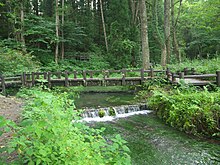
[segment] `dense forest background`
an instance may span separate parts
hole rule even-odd
[[[1,56],[0,67],[1,72],[5,71],[7,66],[13,70],[16,64],[16,70],[21,71],[27,70],[36,69],[36,65],[48,70],[65,69],[95,69],[116,68],[114,69],[141,67],[149,67],[150,64],[160,64],[164,66],[171,63],[181,62],[187,59],[193,59],[214,58],[219,56],[220,46],[220,0],[125,0],[0,0],[0,52]]]

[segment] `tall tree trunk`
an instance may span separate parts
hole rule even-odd
[[[150,56],[149,51],[148,33],[147,16],[146,8],[146,4],[145,0],[141,0],[140,6],[140,10],[141,26],[141,32],[142,48],[142,61],[143,65],[142,63],[144,69],[148,69],[150,67],[149,56]]]
[[[166,66],[167,62],[167,57],[166,59],[167,55],[167,48],[165,43],[164,42],[161,46],[161,64],[164,68]]]
[[[58,4],[58,0],[56,0],[56,6],[55,11],[56,9],[55,14],[56,19],[55,17],[56,20],[55,22],[56,24],[56,39],[57,37],[55,52],[55,63],[58,63],[58,59],[59,49],[59,40],[58,42],[59,38],[59,19]]]
[[[102,8],[103,4],[102,6],[102,0],[99,0],[100,4],[100,8],[102,21],[104,36],[105,40],[106,50],[108,53],[108,44],[106,32],[105,23],[103,11],[103,6]]]
[[[159,22],[158,19],[158,7],[160,4],[159,5],[158,0],[154,0],[153,3],[152,7],[153,13],[152,11],[153,17],[153,31],[154,35],[153,36],[159,45],[161,50],[161,64],[162,66],[166,66],[167,61],[166,57],[167,59],[167,53],[165,41],[164,36],[165,36],[164,33],[160,32],[158,22]]]
[[[65,0],[62,0],[62,33],[61,31],[62,35],[62,39],[61,52],[61,56],[63,60],[65,55],[65,51],[64,36],[64,23],[65,19],[64,21],[65,16],[64,13],[65,15],[64,10],[65,4]]]
[[[35,0],[31,3],[33,3],[34,11],[35,9],[35,13],[38,17],[39,13],[39,0]]]
[[[174,7],[175,3],[174,5],[174,0],[171,0],[171,10],[172,26],[172,32],[173,46],[174,50],[173,50],[178,62],[180,63],[181,61],[181,54],[180,52],[178,43],[176,35],[176,27],[180,12],[182,1],[183,0],[180,0],[179,10],[178,15],[175,22],[175,18]]]
[[[25,40],[24,35],[24,1],[22,0],[21,3],[21,7],[20,5],[21,8],[20,13],[21,27],[20,38],[22,45],[22,51],[25,52],[26,52]]]
[[[170,0],[164,0],[164,31],[166,48],[167,56],[167,63],[170,63],[170,53],[171,55],[170,50]]]

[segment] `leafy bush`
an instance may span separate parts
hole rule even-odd
[[[188,91],[186,90],[181,90],[178,89],[167,92],[163,90],[155,90],[153,95],[148,99],[148,103],[149,107],[155,110],[158,116],[172,126],[177,128],[188,133],[195,134],[201,134],[211,136],[215,136],[220,137],[219,131],[220,131],[220,91],[214,92],[209,92],[206,90],[200,91],[193,89]]]
[[[33,57],[29,54],[24,54],[21,52],[17,50],[13,50],[6,47],[0,47],[0,74],[18,74],[18,73],[34,71],[38,68],[38,64],[37,63],[33,61]]]
[[[220,69],[220,58],[215,58],[211,59],[202,59],[204,60],[199,59],[190,61],[192,60],[186,60],[183,62],[177,65],[175,64],[167,66],[172,70],[170,71],[179,71],[181,70],[182,72],[184,68],[195,68],[196,72],[201,73],[216,73],[216,71]]]
[[[104,129],[99,130],[91,128],[82,123],[77,121],[79,117],[78,116],[77,111],[73,111],[73,103],[67,99],[67,93],[59,94],[58,96],[52,93],[40,91],[38,88],[37,90],[26,90],[22,93],[22,97],[26,96],[33,97],[33,101],[26,106],[23,115],[23,119],[18,130],[17,135],[11,143],[12,150],[16,149],[22,158],[24,164],[33,164],[89,164],[93,165],[100,164],[130,164],[130,156],[128,155],[129,149],[125,146],[126,142],[118,135],[107,142],[101,135]]]

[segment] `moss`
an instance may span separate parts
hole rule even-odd
[[[98,113],[99,117],[101,117],[101,118],[105,116],[105,111],[102,109],[100,109]]]
[[[109,110],[109,116],[116,116],[116,114],[115,110],[111,107]]]

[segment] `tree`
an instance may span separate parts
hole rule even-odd
[[[141,32],[142,48],[142,63],[143,63],[142,65],[144,69],[148,69],[150,67],[149,60],[149,55],[150,57],[149,51],[148,34],[147,16],[146,8],[146,4],[145,0],[141,0],[140,6],[140,10],[141,26]]]
[[[161,9],[162,3],[162,1],[154,0],[153,0],[152,9],[152,26],[153,36],[155,40],[159,46],[161,51],[161,58],[160,62],[162,66],[164,66],[166,65],[167,57],[167,53],[165,39],[164,30],[162,30],[163,28],[161,27],[162,21],[162,12],[159,12],[158,9],[163,10]]]
[[[20,30],[20,40],[22,44],[22,51],[25,52],[26,52],[25,40],[24,35],[24,0],[21,0],[20,6],[21,4],[20,9],[20,19],[21,23]]]
[[[179,49],[178,41],[177,40],[176,29],[178,20],[180,13],[182,2],[182,0],[179,1],[180,5],[179,3],[179,8],[177,17],[175,20],[175,5],[174,0],[171,0],[171,10],[172,26],[172,37],[173,47],[173,51],[175,55],[178,62],[181,63],[181,53]]]
[[[61,21],[62,25],[62,32],[61,30],[62,40],[61,51],[61,55],[62,59],[64,59],[65,51],[64,45],[65,47],[64,42],[64,23],[65,19],[64,21],[65,17],[65,12],[64,14],[65,6],[65,0],[62,0],[62,20],[61,18],[62,22]]]
[[[105,23],[103,11],[103,7],[102,0],[99,0],[100,6],[101,16],[102,20],[103,30],[105,41],[106,50],[108,53],[108,44],[106,32]]]
[[[171,55],[170,50],[170,0],[164,0],[164,34],[166,49],[167,57],[163,56],[162,59],[162,65],[165,66],[167,62],[170,63],[170,53]],[[165,59],[166,58],[168,59]]]
[[[58,0],[56,0],[55,16],[55,18],[56,22],[55,20],[56,24],[56,36],[57,38],[55,50],[55,63],[58,63],[58,59],[59,49],[59,11]]]

